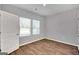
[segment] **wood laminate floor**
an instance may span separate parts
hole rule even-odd
[[[26,45],[22,46],[17,50],[11,53],[10,55],[78,55],[78,48],[74,46],[68,45],[61,43],[50,40],[44,39],[39,41]]]

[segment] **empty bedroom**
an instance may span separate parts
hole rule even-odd
[[[78,55],[79,53],[79,4],[0,4],[0,55]]]

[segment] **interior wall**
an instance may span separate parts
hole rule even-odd
[[[45,22],[47,22],[46,27],[47,25],[47,31],[46,29],[47,34],[46,32],[47,37],[53,39],[57,41],[65,42],[69,44],[77,45],[78,44],[77,35],[77,29],[78,31],[77,26],[77,22],[78,18],[77,15],[78,17],[77,13],[77,9],[72,9],[74,10],[71,10],[63,12],[53,15],[47,17],[47,21]]]
[[[10,5],[3,5],[2,10],[5,11],[18,15],[20,17],[24,17],[32,19],[40,20],[41,22],[41,28],[40,33],[41,31],[40,35],[34,35],[22,37],[20,37],[19,41],[20,45],[22,45],[29,42],[37,40],[41,40],[39,39],[44,37],[44,28],[45,26],[44,21],[44,17],[40,15],[27,10],[21,9],[17,7]]]

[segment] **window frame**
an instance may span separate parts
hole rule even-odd
[[[31,19],[23,17],[19,17],[22,18],[30,20],[30,26],[26,27],[30,29],[30,31],[29,29],[30,34],[26,34],[24,35],[23,33],[23,35],[20,33],[20,37],[29,36],[31,35]],[[20,31],[21,31],[21,25],[20,27]],[[20,24],[21,24],[21,23],[20,22]]]
[[[33,19],[32,22],[32,35],[39,35],[40,33],[41,28],[40,25],[40,20]],[[33,22],[34,20],[39,22],[39,28],[37,28],[35,29],[39,29],[39,33],[34,34],[33,31]]]
[[[20,21],[20,18],[22,18],[30,20],[30,26],[29,27],[30,31],[29,29],[30,33],[29,35],[26,34],[25,36],[23,33],[23,35],[20,33],[20,37],[30,36],[35,35],[39,35],[41,30],[41,21],[39,20],[33,19],[22,17],[19,18]],[[33,34],[33,28],[34,30],[33,26],[33,22],[34,20],[37,21],[39,21],[39,28],[36,29],[39,29],[39,33]],[[21,31],[21,26],[20,27],[20,31]],[[21,24],[21,22],[19,23]]]

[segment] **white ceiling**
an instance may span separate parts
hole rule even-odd
[[[37,13],[41,15],[46,16],[58,13],[64,11],[69,10],[75,8],[79,7],[77,6],[79,5],[71,4],[48,4],[45,6],[44,6],[41,4],[15,4],[14,6],[27,10]]]

